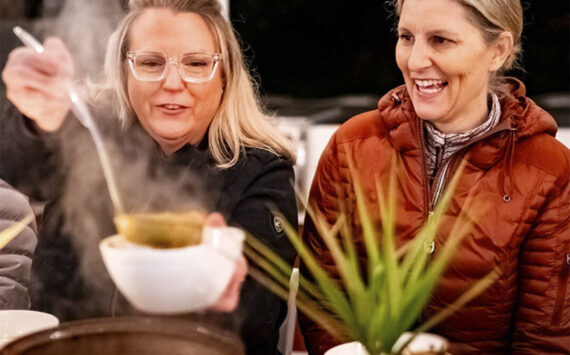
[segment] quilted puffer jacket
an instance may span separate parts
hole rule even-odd
[[[514,79],[509,79],[510,94],[501,99],[501,119],[497,127],[453,156],[448,171],[438,173],[432,186],[442,181],[444,188],[462,160],[466,164],[436,238],[433,253],[438,254],[469,195],[474,197],[477,219],[443,276],[423,314],[425,319],[452,302],[475,282],[497,266],[501,272],[499,279],[483,293],[431,331],[442,335],[452,342],[452,354],[570,354],[570,348],[570,151],[554,138],[557,127],[554,119],[526,96],[523,84]],[[415,114],[405,87],[398,87],[379,100],[378,110],[364,113],[349,120],[338,129],[323,152],[312,185],[309,199],[332,225],[339,211],[339,199],[344,199],[357,246],[362,243],[355,206],[354,180],[349,171],[349,159],[353,162],[365,195],[373,207],[377,205],[376,181],[387,181],[392,155],[397,156],[397,209],[396,236],[398,245],[411,240],[426,221],[431,210],[434,192],[427,182],[425,165],[422,122]],[[309,354],[321,354],[338,342],[304,316],[300,314],[300,322]],[[312,219],[306,218],[303,239],[331,275],[338,278],[331,255],[316,231]],[[377,207],[369,210],[379,222]]]
[[[28,292],[28,287],[30,282],[30,278],[32,258],[37,242],[35,220],[17,236],[13,239],[0,250],[0,309],[28,309],[30,306],[30,298]],[[0,180],[0,232],[12,225],[16,221],[20,221],[33,212],[26,197],[15,190],[4,181]]]

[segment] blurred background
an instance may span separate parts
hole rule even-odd
[[[298,144],[299,161],[297,165],[298,182],[303,191],[307,189],[322,148],[338,125],[355,114],[375,108],[378,99],[388,90],[402,83],[401,75],[395,64],[394,53],[396,38],[394,31],[394,18],[387,9],[383,0],[284,0],[278,1],[256,0],[222,0],[230,18],[242,42],[244,51],[265,103],[276,115],[281,125]],[[4,66],[9,51],[20,44],[10,30],[16,24],[26,28],[42,39],[49,35],[61,36],[75,56],[79,77],[100,72],[106,39],[121,16],[126,0],[0,0],[0,66]],[[560,138],[570,146],[570,0],[533,1],[523,1],[525,12],[525,25],[523,35],[523,69],[510,73],[525,82],[529,95],[555,117],[561,127]],[[0,84],[0,95],[4,101],[4,87]]]
[[[375,108],[378,99],[387,91],[403,82],[394,60],[396,37],[394,30],[394,18],[385,7],[384,0],[222,0],[241,41],[244,52],[266,105],[274,113],[280,126],[295,141],[297,148],[296,181],[303,200],[306,196],[320,155],[330,136],[340,124],[355,114]],[[0,68],[4,67],[9,52],[20,44],[12,32],[12,27],[18,24],[42,40],[48,36],[60,36],[74,55],[78,78],[97,75],[102,67],[106,41],[123,12],[126,0],[0,0]],[[570,148],[570,0],[523,0],[525,11],[522,65],[524,69],[509,73],[523,80],[526,85],[528,95],[554,116],[560,126],[558,138]],[[6,104],[4,85],[0,81],[0,108]],[[297,334],[295,349],[302,349],[301,339]],[[302,207],[298,219],[303,220]]]

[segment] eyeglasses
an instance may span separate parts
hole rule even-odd
[[[185,82],[199,83],[211,80],[214,75],[219,62],[222,60],[220,54],[214,53],[205,53],[197,52],[181,54],[177,60],[160,52],[140,51],[135,52],[127,51],[127,59],[131,70],[135,78],[140,81],[154,82],[163,80],[166,75],[168,65],[172,64],[176,65],[179,74]]]

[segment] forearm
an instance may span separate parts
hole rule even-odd
[[[55,178],[58,170],[57,153],[57,143],[55,138],[53,139],[39,130],[32,121],[24,117],[11,106],[3,115],[0,127],[0,177],[33,199],[40,200],[48,199],[52,191],[50,182]]]

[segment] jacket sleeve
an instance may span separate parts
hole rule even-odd
[[[238,176],[234,176],[232,191],[221,197],[231,199],[230,194],[242,191],[235,206],[229,214],[228,224],[239,226],[268,246],[285,260],[292,264],[296,255],[295,251],[280,225],[279,217],[272,212],[274,208],[296,228],[298,224],[298,219],[294,187],[294,173],[291,163],[287,160],[265,152],[257,152],[254,156],[248,156],[248,161],[244,168],[239,170]],[[252,279],[248,277],[242,287],[239,307],[237,313],[240,322],[241,336],[245,341],[248,354],[276,354],[279,327],[285,318],[287,307],[285,302]]]
[[[538,219],[524,243],[519,262],[519,297],[514,328],[512,347],[514,354],[570,354],[570,184],[568,178],[570,172],[566,172],[565,176],[560,179],[553,190],[546,197],[546,204],[540,209]]]
[[[30,278],[32,258],[37,242],[35,220],[16,237],[0,250],[0,309],[28,309],[30,306],[30,298],[28,292],[28,287],[30,282]],[[19,193],[0,180],[0,232],[11,226],[15,221],[19,221],[33,212],[25,196]]]
[[[338,172],[338,154],[334,135],[322,153],[310,190],[309,204],[317,214],[324,216],[330,225],[334,224],[337,218],[339,209],[338,203],[339,199],[336,186],[340,186],[340,180]],[[312,355],[320,355],[340,342],[323,329],[311,319],[299,311],[299,321],[307,350]],[[303,234],[303,241],[321,265],[332,278],[339,279],[333,259],[316,229],[312,219],[307,213],[305,219]],[[306,278],[311,278],[305,265],[301,262],[301,272]]]
[[[25,117],[11,105],[7,105],[0,118],[0,177],[31,198],[38,201],[48,200],[57,194],[60,186],[59,165],[57,149],[58,143],[57,134],[42,132],[32,121]]]

